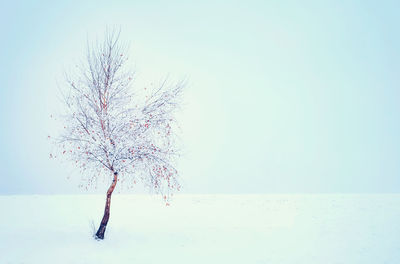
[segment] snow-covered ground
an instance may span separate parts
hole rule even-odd
[[[97,241],[92,238],[92,220],[97,228],[102,216],[105,197],[94,195],[34,196],[0,196],[0,263],[58,263],[134,263],[138,264],[153,263],[284,263],[363,263],[400,263],[400,195],[266,195],[176,195],[170,206],[166,207],[158,196],[140,195],[121,195],[115,194],[111,206],[111,216],[104,241]]]

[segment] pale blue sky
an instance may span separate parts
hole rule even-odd
[[[137,70],[138,84],[159,80],[167,74],[173,79],[188,78],[189,86],[186,92],[184,109],[180,117],[185,148],[180,165],[184,192],[212,193],[329,192],[398,192],[400,188],[400,86],[400,15],[400,4],[395,1],[240,1],[88,1],[45,1],[12,3],[3,1],[1,5],[0,78],[0,157],[1,175],[0,194],[55,193],[80,193],[75,180],[67,180],[66,176],[79,177],[71,168],[48,159],[49,147],[45,137],[53,129],[49,115],[58,109],[57,83],[62,84],[64,71],[69,69],[84,56],[86,40],[101,37],[107,25],[122,27],[122,40],[130,42],[130,56]]]

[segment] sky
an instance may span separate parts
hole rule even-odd
[[[184,193],[351,193],[400,192],[400,105],[400,68],[399,1],[144,1],[5,1],[1,3],[3,14],[0,18],[1,39],[0,44],[0,157],[1,175],[0,194],[37,194],[86,193],[77,187],[81,175],[69,165],[49,159],[50,147],[46,137],[55,128],[50,116],[60,108],[59,91],[65,83],[63,74],[84,58],[87,40],[101,39],[107,26],[121,28],[121,39],[129,45],[129,56],[137,75],[137,86],[159,81],[168,75],[171,80],[188,79],[183,106],[178,116],[184,148],[178,165]]]

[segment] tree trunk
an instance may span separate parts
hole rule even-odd
[[[96,238],[99,239],[104,239],[104,235],[109,218],[110,214],[110,210],[111,196],[114,189],[116,185],[117,181],[118,173],[116,172],[114,172],[114,176],[113,181],[107,192],[106,204],[105,206],[104,215],[100,224],[100,226],[96,234]]]

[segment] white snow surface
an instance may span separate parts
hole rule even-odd
[[[400,263],[400,194],[370,194],[246,195],[175,195],[170,206],[165,206],[160,197],[147,195],[122,195],[114,194],[112,199],[110,220],[107,228],[105,241],[97,241],[93,239],[92,220],[97,229],[104,210],[105,195],[62,195],[0,196],[0,263],[34,263],[46,264],[51,263],[134,263],[138,264],[155,263],[298,263],[375,263]]]

